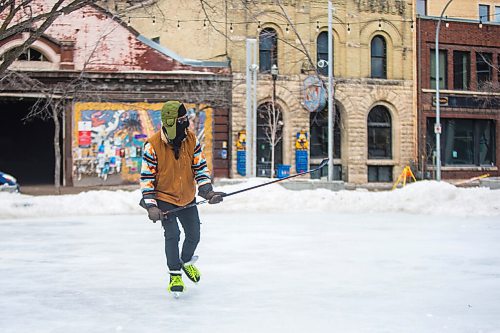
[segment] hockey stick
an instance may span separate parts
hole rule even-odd
[[[251,190],[289,179],[299,176],[307,174],[320,170],[328,164],[328,157],[322,161],[318,167],[299,173],[282,178],[262,184],[257,185],[240,190],[228,193],[224,193],[221,197],[226,197],[230,196]],[[162,213],[165,215],[200,205],[208,202],[210,200],[206,199],[204,200],[179,207],[173,209]],[[142,204],[142,199],[141,202]]]

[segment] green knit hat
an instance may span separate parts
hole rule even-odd
[[[184,105],[178,101],[167,101],[163,106],[161,112],[161,117],[162,125],[165,129],[169,140],[173,140],[176,136],[176,123],[179,116],[179,108]]]

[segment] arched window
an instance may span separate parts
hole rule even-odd
[[[272,65],[277,64],[277,34],[275,30],[271,28],[265,28],[260,32],[259,37],[259,68],[260,72],[265,73],[269,73],[271,69]]]
[[[317,64],[318,72],[323,75],[328,75],[328,65],[322,67],[318,64],[322,60],[324,60],[324,62],[328,62],[328,33],[326,32],[322,32],[318,35],[317,42]],[[332,61],[333,63],[333,58],[334,52],[332,55]]]
[[[42,53],[32,48],[27,48],[17,59],[17,60],[22,61],[49,61],[46,56]]]
[[[321,112],[310,112],[310,158],[312,159],[316,158],[323,159],[328,157],[328,107],[325,107]],[[333,154],[334,158],[341,158],[341,142],[340,119],[339,107],[337,105],[336,108],[334,126],[334,150]]]
[[[374,107],[370,112],[368,116],[368,159],[388,159],[392,158],[392,129],[390,113],[386,107],[380,105]]]
[[[274,168],[276,169],[277,165],[282,163],[282,131],[283,127],[282,114],[281,110],[278,105],[275,105],[275,110],[273,113],[272,103],[264,103],[258,107],[257,114],[257,159],[256,164],[258,177],[271,177],[271,160],[273,144],[274,140]]]
[[[375,36],[371,42],[371,77],[374,78],[383,78],[383,79],[387,78],[387,54],[386,43],[385,39],[381,36]]]

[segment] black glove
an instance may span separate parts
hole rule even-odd
[[[223,197],[227,193],[221,192],[217,192],[213,191],[213,188],[211,184],[206,184],[199,187],[199,191],[198,194],[205,199],[208,200],[209,204],[215,204],[219,203],[223,201]]]
[[[161,221],[162,219],[163,214],[161,210],[156,206],[152,205],[147,208],[148,215],[149,219],[156,223],[156,221]]]
[[[226,194],[223,192],[217,192],[211,191],[206,195],[205,199],[207,199],[209,200],[209,204],[215,204],[219,203],[223,201],[223,196]]]

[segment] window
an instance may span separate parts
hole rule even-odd
[[[443,165],[449,165],[490,166],[495,165],[495,122],[491,120],[473,119],[453,119],[445,118],[441,120],[442,130],[441,140],[442,158]],[[435,136],[433,133],[435,118],[428,118],[427,123],[427,137],[428,157],[435,148]]]
[[[275,30],[271,28],[266,28],[261,31],[259,38],[259,66],[260,72],[265,73],[270,73],[272,65],[277,64],[277,35]]]
[[[391,166],[368,166],[368,182],[392,182],[393,178],[392,175],[392,171],[393,167]]]
[[[427,1],[425,0],[417,0],[416,3],[416,11],[417,15],[424,16],[428,15],[427,14]]]
[[[488,82],[492,80],[492,53],[486,53],[476,52],[476,69],[477,81],[478,89],[481,90],[484,83]]]
[[[370,112],[368,116],[368,159],[388,159],[392,158],[392,138],[391,117],[387,108],[383,106],[375,106]]]
[[[371,78],[387,78],[386,71],[386,65],[387,67],[386,60],[387,55],[386,52],[386,43],[385,39],[381,36],[375,36],[371,42]]]
[[[469,86],[470,78],[470,53],[468,52],[454,51],[453,54],[454,85],[454,89],[459,90],[467,90],[471,87]]]
[[[326,32],[322,32],[318,35],[317,42],[317,63],[321,60],[328,62],[328,33]],[[318,64],[318,72],[323,75],[328,75],[328,65],[324,67],[320,67]],[[332,56],[332,63],[333,61],[333,54]]]
[[[490,12],[489,5],[484,5],[480,4],[479,7],[479,19],[483,22],[489,22],[490,20]]]
[[[48,59],[40,52],[32,48],[27,48],[17,59],[17,60],[22,61],[48,61]]]
[[[325,107],[321,112],[310,112],[310,158],[328,158],[328,107]],[[334,129],[334,150],[333,154],[334,158],[341,158],[341,141],[340,120],[339,107],[336,106]]]
[[[447,52],[444,50],[439,50],[439,89],[447,89]],[[435,61],[435,50],[431,50],[430,57],[430,81],[431,79],[430,85],[431,89],[436,89],[436,79],[435,74],[436,70]]]
[[[500,23],[500,6],[495,6],[495,17],[494,21],[497,23]]]

